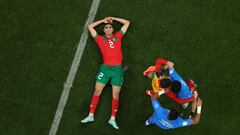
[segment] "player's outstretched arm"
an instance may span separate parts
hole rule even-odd
[[[191,125],[194,125],[199,123],[201,114],[202,101],[199,97],[197,100],[197,103],[194,105],[196,106],[192,105],[193,109],[193,111],[195,106],[195,110],[197,107],[197,115],[196,113],[195,117],[191,118]]]
[[[173,66],[174,68],[174,63],[170,61],[167,61],[167,66],[174,69]]]
[[[120,29],[125,33],[126,33],[128,28],[130,24],[130,21],[122,18],[112,17],[111,18],[113,21],[117,21],[123,24],[122,28]]]
[[[112,22],[110,18],[104,18],[104,19],[91,23],[88,25],[88,29],[92,37],[96,38],[97,34],[96,29],[95,31],[95,27],[103,23],[111,23]]]

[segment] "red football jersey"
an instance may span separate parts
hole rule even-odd
[[[101,35],[97,35],[97,38],[96,36],[95,40],[97,44],[100,49],[101,53],[103,57],[103,64],[111,66],[121,65],[122,63],[122,55],[121,44],[121,40],[124,34],[122,33],[124,32],[116,32],[110,37],[106,37]]]
[[[168,61],[166,59],[162,58],[157,58],[156,61],[156,71],[160,70],[165,64],[167,64]]]

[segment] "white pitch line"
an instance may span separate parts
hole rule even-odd
[[[79,42],[77,50],[72,63],[67,79],[65,85],[64,83],[64,88],[59,102],[58,107],[55,114],[50,131],[49,130],[49,135],[56,135],[58,129],[62,116],[69,94],[71,87],[73,82],[79,65],[83,53],[84,47],[85,49],[86,42],[88,38],[88,34],[87,25],[93,21],[97,12],[100,1],[101,0],[93,0],[90,11],[88,15],[88,18],[85,24],[82,35],[81,36],[80,42]]]

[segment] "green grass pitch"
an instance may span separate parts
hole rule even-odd
[[[103,92],[96,112],[94,124],[81,125],[80,120],[88,114],[89,105],[95,82],[95,76],[102,61],[100,52],[91,36],[87,41],[78,72],[73,84],[58,131],[57,135],[131,135],[135,134],[144,135],[156,134],[169,135],[179,134],[184,135],[190,134],[195,135],[229,135],[238,133],[239,114],[240,110],[239,98],[240,94],[239,88],[240,30],[240,2],[236,0],[141,0],[101,0],[95,20],[101,19],[107,16],[114,16],[129,19],[131,24],[127,33],[123,39],[123,64],[129,67],[124,76],[124,84],[121,92],[119,109],[117,120],[120,129],[117,131],[111,128],[107,123],[111,113],[111,86],[107,86]],[[30,1],[24,0],[0,0],[0,73],[1,77],[0,84],[0,135],[48,135],[63,88],[63,84],[67,77],[92,1],[88,0],[34,0]],[[150,100],[144,93],[145,89],[151,88],[150,80],[142,76],[142,72],[149,66],[154,64],[154,60],[158,56],[164,57],[175,63],[175,68],[185,80],[191,77],[198,85],[199,94],[204,102],[200,124],[194,126],[165,131],[155,126],[144,127],[144,123],[153,111]],[[176,106],[174,102],[164,96],[160,101],[162,105],[168,108]],[[115,29],[119,29],[121,25],[114,23]],[[183,111],[186,115],[190,109]],[[101,33],[101,26],[97,30]]]

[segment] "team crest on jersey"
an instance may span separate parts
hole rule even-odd
[[[111,39],[113,40],[111,41],[115,41],[119,38],[115,37]]]

